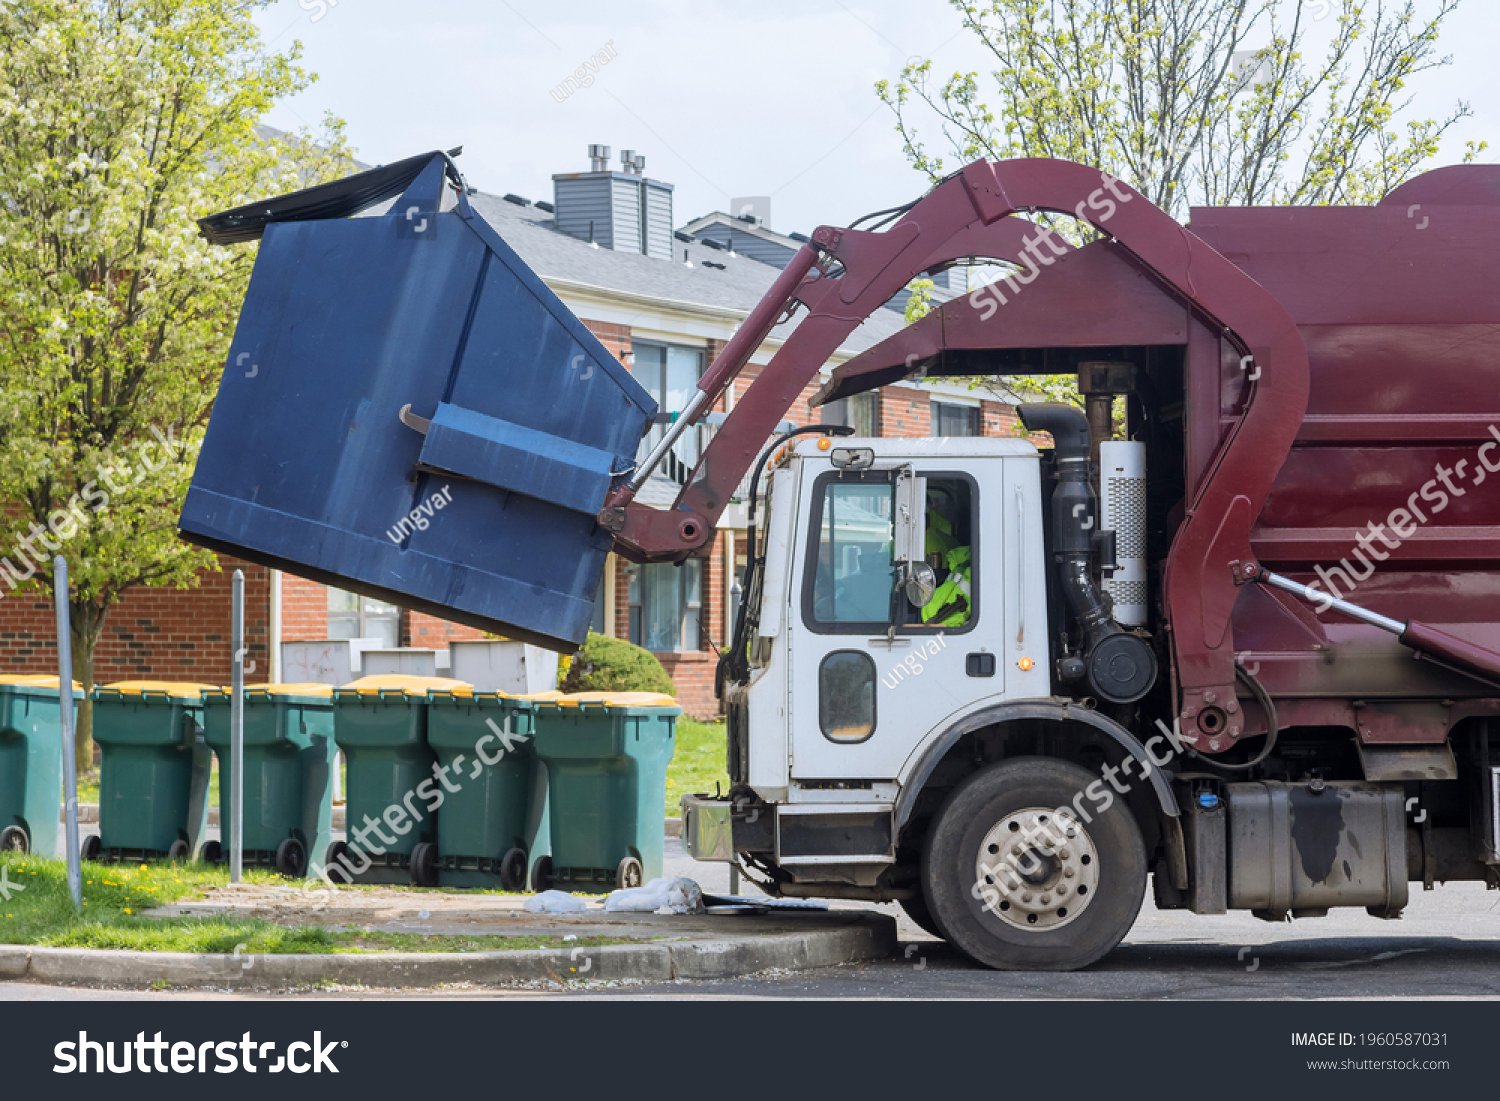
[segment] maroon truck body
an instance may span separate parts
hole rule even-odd
[[[1242,661],[1284,705],[1280,726],[1352,728],[1367,742],[1438,742],[1460,720],[1500,709],[1500,484],[1485,463],[1500,464],[1500,166],[1458,166],[1414,178],[1374,207],[1201,208],[1185,228],[1110,175],[1065,161],[976,162],[945,180],[880,233],[821,226],[700,383],[706,408],[786,310],[801,305],[807,313],[717,435],[672,511],[634,504],[632,486],[616,490],[599,516],[622,554],[640,561],[680,559],[703,541],[777,420],[848,333],[915,274],[959,261],[992,258],[1023,264],[1016,276],[956,300],[840,367],[820,397],[827,401],[910,377],[1074,373],[1083,362],[1110,360],[1135,363],[1143,382],[1128,402],[1128,436],[1147,442],[1151,473],[1153,626],[1167,641],[1173,707],[1185,740],[1201,753],[1218,754],[1266,730],[1258,705],[1248,701],[1240,719],[1222,709],[1239,695],[1234,663]],[[1325,587],[1408,627],[1401,639],[1252,580],[1266,570]],[[1073,215],[1106,235],[1080,248],[1066,248],[1019,215],[1037,210]],[[1413,645],[1481,674],[1479,678],[1415,659]]]
[[[1189,229],[1286,307],[1307,350],[1307,405],[1288,453],[1273,439],[1259,445],[1262,459],[1280,466],[1250,534],[1251,552],[1259,565],[1309,584],[1330,579],[1344,597],[1398,621],[1418,619],[1489,650],[1500,649],[1500,166],[1465,166],[1438,170],[1411,181],[1374,207],[1194,208]],[[1184,501],[1202,500],[1213,483],[1226,478],[1220,451],[1243,421],[1248,397],[1282,365],[1245,363],[1238,340],[1146,270],[1121,241],[1103,239],[1058,259],[1026,285],[971,296],[953,301],[840,369],[824,396],[831,399],[911,374],[1068,373],[1079,359],[1140,360],[1151,380],[1156,416],[1146,417],[1154,483],[1180,472]],[[1441,742],[1461,718],[1500,712],[1500,690],[1425,662],[1391,636],[1265,586],[1240,586],[1227,640],[1277,699],[1281,726],[1353,728],[1364,743]],[[1176,632],[1198,609],[1161,600],[1159,584],[1154,599]],[[1184,505],[1175,504],[1161,519],[1175,536]],[[1248,702],[1246,738],[1264,729]]]

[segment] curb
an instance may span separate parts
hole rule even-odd
[[[833,928],[783,934],[651,944],[487,953],[396,953],[376,955],[246,955],[163,953],[0,945],[0,978],[41,983],[146,987],[161,983],[184,987],[232,984],[245,988],[275,988],[327,982],[374,987],[427,987],[455,983],[503,984],[533,981],[612,980],[664,981],[736,978],[771,969],[800,970],[889,957],[896,949],[896,921],[888,915],[855,912]]]
[[[87,803],[79,803],[78,808],[78,822],[83,823],[97,823],[99,819],[99,804]],[[665,836],[675,838],[681,837],[681,818],[667,817],[665,821]],[[345,812],[346,808],[342,806],[334,806],[331,829],[342,830],[346,829]],[[219,826],[219,808],[212,806],[208,810],[208,826]],[[60,821],[65,821],[66,810],[60,811]]]

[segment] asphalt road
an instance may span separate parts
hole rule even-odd
[[[1481,884],[1462,883],[1424,892],[1414,883],[1411,902],[1402,921],[1381,921],[1358,910],[1334,911],[1327,917],[1272,925],[1241,913],[1212,917],[1156,910],[1149,900],[1124,944],[1087,971],[1066,974],[998,973],[979,968],[900,917],[901,954],[889,961],[723,981],[579,986],[567,989],[448,988],[428,994],[404,990],[399,996],[411,998],[748,998],[1131,999],[1500,998],[1500,892],[1486,892]],[[0,982],[0,1000],[243,997],[266,995],[86,990]],[[711,892],[728,890],[726,867],[695,863],[669,838],[667,874],[691,876]],[[392,997],[391,992],[336,990],[282,995],[293,999]]]

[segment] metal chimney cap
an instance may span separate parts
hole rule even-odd
[[[609,145],[595,144],[590,144],[588,148],[588,155],[592,158],[601,158],[608,159],[611,155],[611,149]]]

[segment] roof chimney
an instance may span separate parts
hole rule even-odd
[[[621,150],[622,171],[609,170],[610,146],[589,145],[591,168],[587,173],[554,173],[555,227],[562,233],[617,251],[638,253],[665,260],[674,259],[672,195],[673,185],[644,177],[645,157],[632,150]]]

